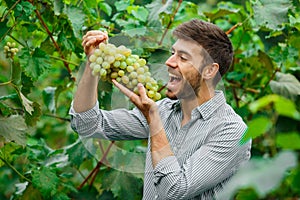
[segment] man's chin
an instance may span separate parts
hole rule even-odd
[[[167,91],[166,95],[169,99],[173,100],[177,100],[179,98],[171,91]]]

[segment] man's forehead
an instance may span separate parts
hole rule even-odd
[[[203,48],[200,44],[195,41],[191,39],[192,40],[182,39],[177,39],[175,43],[173,44],[172,49],[178,51],[185,51],[191,53],[189,54],[193,53],[193,51],[201,52],[203,49]]]

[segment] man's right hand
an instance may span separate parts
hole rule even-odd
[[[104,32],[96,30],[91,30],[93,31],[88,31],[83,37],[82,45],[84,49],[85,54],[89,57],[94,51],[100,43],[105,41],[108,40],[108,36],[106,32]]]

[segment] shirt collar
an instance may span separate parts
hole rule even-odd
[[[204,103],[196,108],[200,113],[204,120],[205,120],[209,119],[212,114],[222,105],[226,103],[226,100],[224,95],[222,91],[218,90],[215,91],[215,96],[208,101]]]

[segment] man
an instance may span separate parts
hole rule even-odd
[[[99,78],[92,75],[91,70],[87,65],[80,81],[70,112],[72,119],[72,128],[84,137],[98,137],[113,140],[140,139],[148,139],[148,151],[146,158],[143,199],[147,200],[160,199],[213,199],[216,194],[236,171],[241,164],[250,158],[250,142],[244,145],[239,144],[241,139],[247,128],[242,120],[226,102],[224,95],[221,91],[216,91],[215,88],[217,83],[230,66],[233,58],[232,44],[225,33],[215,25],[198,20],[192,20],[177,27],[173,35],[178,39],[172,47],[172,54],[166,62],[170,78],[167,87],[167,98],[155,102],[148,98],[143,85],[139,85],[139,96],[132,92],[119,83],[113,80],[114,85],[127,96],[137,107],[132,110],[121,109],[111,111],[99,110],[97,96],[97,86]],[[107,34],[99,31],[90,31],[83,38],[83,47],[87,56],[91,55],[96,45],[108,39]]]

